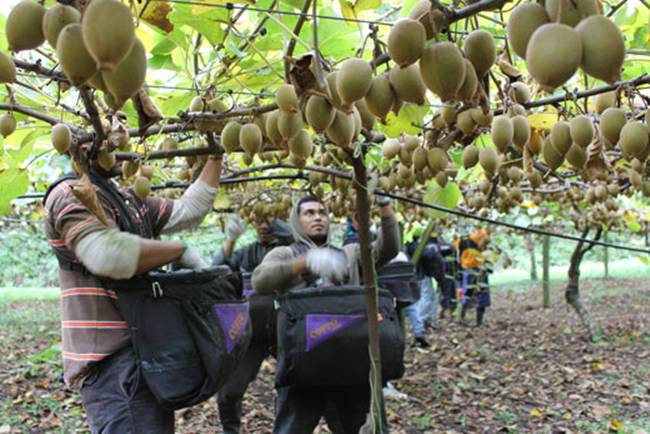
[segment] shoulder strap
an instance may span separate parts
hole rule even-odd
[[[78,180],[79,178],[76,174],[72,173],[68,173],[54,181],[47,189],[43,198],[43,204],[45,204],[48,198],[50,193],[60,184],[63,182],[71,180]]]

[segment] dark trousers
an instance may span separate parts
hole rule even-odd
[[[89,377],[84,381],[81,391],[83,404],[88,420],[91,432],[95,434],[174,434],[174,411],[164,409],[160,406],[146,384],[139,371],[133,349],[129,347],[94,365]]]
[[[224,386],[220,389],[217,399],[219,410],[220,418],[224,434],[238,434],[240,431],[242,408],[242,400],[248,386],[253,381],[254,381],[265,358],[273,354],[271,350],[267,345],[258,345],[252,344],[248,349],[245,356],[237,368],[232,374]]]
[[[277,389],[276,416],[273,429],[273,434],[312,434],[322,417],[324,417],[333,434],[358,434],[359,430],[366,420],[366,416],[370,407],[370,390],[368,385],[361,386],[329,387],[306,387],[290,386]],[[383,433],[388,433],[385,409],[382,402]]]

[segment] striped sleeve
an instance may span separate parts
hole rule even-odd
[[[49,237],[49,242],[52,247],[56,248],[65,247],[70,251],[74,251],[77,244],[81,239],[90,233],[105,229],[107,228],[91,213],[87,209],[76,196],[72,193],[72,189],[67,182],[62,182],[50,194],[45,204],[46,212],[55,236]]]

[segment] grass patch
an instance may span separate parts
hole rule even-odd
[[[0,304],[4,304],[11,301],[18,300],[54,300],[59,298],[60,289],[53,287],[45,288],[47,287],[0,287]]]

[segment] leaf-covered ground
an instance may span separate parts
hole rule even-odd
[[[566,309],[560,285],[553,288],[552,309],[542,310],[540,289],[494,291],[493,306],[488,312],[487,322],[481,330],[463,326],[443,319],[431,333],[432,348],[425,350],[410,347],[407,353],[407,375],[395,385],[409,396],[406,400],[387,402],[392,433],[523,432],[545,433],[592,432],[650,433],[650,289],[645,280],[584,281],[582,293],[591,312],[603,327],[596,343],[588,343],[574,313]],[[0,433],[87,432],[77,395],[64,391],[58,380],[60,369],[58,338],[58,303],[54,301],[17,301],[1,306],[0,312]],[[246,432],[270,433],[273,415],[272,361],[268,361],[250,389],[244,404]],[[177,431],[183,433],[207,433],[220,431],[215,401],[211,400],[204,405],[177,413]]]

